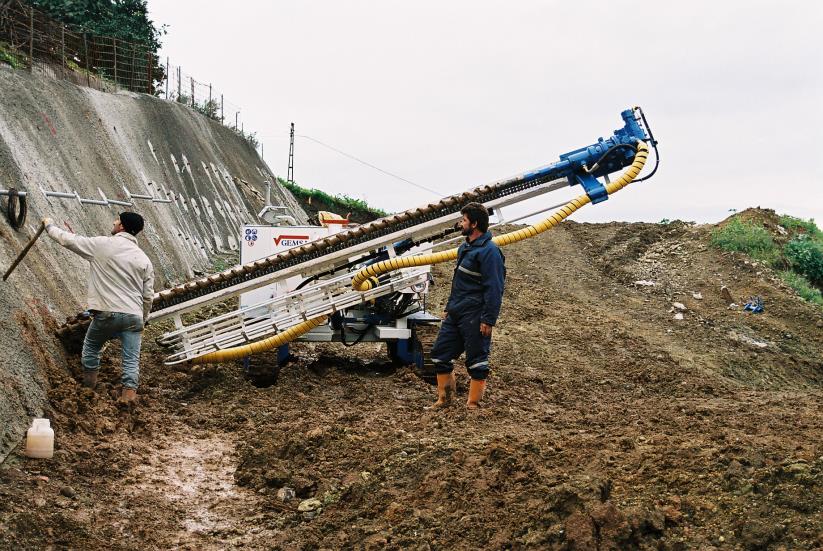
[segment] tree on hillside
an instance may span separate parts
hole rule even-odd
[[[161,45],[160,38],[165,32],[165,26],[158,27],[148,16],[147,0],[26,0],[30,5],[44,12],[51,17],[64,23],[81,32],[102,36],[106,36],[138,44],[145,48],[147,52],[151,52],[154,62],[152,73],[154,82],[161,82],[165,77],[165,69],[158,61],[158,52]]]

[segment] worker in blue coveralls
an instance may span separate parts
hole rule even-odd
[[[505,278],[505,258],[488,231],[489,217],[486,207],[478,203],[469,203],[461,211],[463,217],[460,223],[461,230],[466,239],[458,249],[457,265],[454,271],[451,292],[446,308],[446,315],[431,353],[431,357],[437,377],[438,398],[433,407],[441,408],[451,403],[456,390],[456,385],[452,361],[465,351],[467,369],[471,379],[467,408],[476,410],[482,398],[490,368],[489,359],[492,331],[497,321],[502,302]]]

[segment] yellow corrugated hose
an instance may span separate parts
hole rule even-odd
[[[263,352],[290,342],[305,333],[327,321],[327,316],[324,315],[305,321],[271,337],[249,344],[222,350],[215,351],[196,358],[191,361],[192,364],[217,363],[239,359],[252,354]]]
[[[278,334],[254,343],[209,353],[192,360],[192,364],[215,363],[234,360],[253,354],[263,352],[290,342],[314,328],[326,322],[328,318],[324,315],[303,322]],[[451,250],[425,255],[393,258],[373,264],[362,269],[352,278],[352,285],[355,290],[366,291],[378,285],[377,275],[404,268],[447,262],[457,258],[457,248]],[[538,223],[519,230],[495,237],[493,241],[499,246],[505,246],[540,234],[554,227],[581,207],[591,202],[588,196],[584,194],[573,199],[548,218]],[[609,196],[623,188],[634,180],[643,168],[648,155],[648,146],[643,142],[638,142],[636,154],[632,164],[616,181],[604,185]]]
[[[352,280],[352,285],[355,290],[361,291],[367,291],[375,286],[376,276],[399,269],[441,263],[457,259],[458,248],[450,250],[426,255],[399,257],[375,263],[360,270]],[[498,246],[505,246],[537,235],[554,227],[581,207],[591,202],[590,198],[584,194],[573,199],[548,218],[534,225],[492,238]],[[649,151],[647,145],[642,141],[637,144],[637,151],[633,162],[617,181],[605,184],[606,192],[610,195],[620,190],[633,181],[644,167]]]

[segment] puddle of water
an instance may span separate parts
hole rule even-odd
[[[205,438],[193,436],[185,440],[160,439],[152,450],[148,450],[148,461],[134,467],[129,475],[139,482],[131,488],[135,495],[153,494],[168,501],[174,508],[185,512],[186,517],[182,524],[184,538],[192,534],[204,535],[230,528],[233,524],[231,518],[214,512],[214,508],[243,510],[249,498],[246,490],[240,490],[235,486],[233,476],[236,466],[235,443],[232,436],[227,434],[217,434]]]

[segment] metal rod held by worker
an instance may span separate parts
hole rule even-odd
[[[26,255],[30,249],[41,235],[45,228],[45,224],[41,223],[40,227],[32,239],[28,243],[21,252],[16,258],[12,264],[2,277],[3,281],[5,281],[16,267],[22,260]]]

